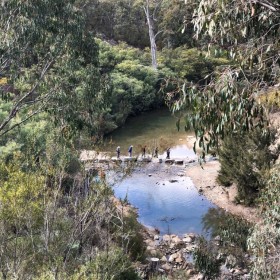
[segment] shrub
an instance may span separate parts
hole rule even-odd
[[[251,228],[251,224],[245,220],[235,216],[227,212],[220,208],[210,208],[203,218],[204,230],[207,231],[211,231],[211,236],[214,237],[219,236],[221,240],[221,245],[225,247],[229,246],[234,245],[246,252],[247,248],[247,239]]]
[[[280,279],[280,171],[280,166],[277,165],[271,170],[269,179],[264,190],[262,191],[260,199],[260,204],[262,212],[262,221],[256,224],[248,241],[249,249],[251,249],[256,258],[252,266],[252,279],[260,280],[265,279]]]
[[[266,176],[271,166],[271,163],[275,161],[279,154],[279,149],[272,151],[269,146],[274,143],[276,136],[276,131],[271,130],[264,134],[259,127],[248,133],[241,133],[241,132],[226,136],[223,142],[221,150],[219,151],[219,155],[221,166],[218,177],[218,182],[226,186],[236,183],[238,190],[237,201],[241,202],[247,205],[253,204],[258,196],[261,189],[264,188]]]
[[[198,242],[198,246],[194,253],[195,268],[204,273],[208,279],[213,279],[219,275],[220,269],[221,260],[218,257],[218,252],[217,247],[212,246],[211,242],[206,240],[204,237],[200,237],[200,238]]]

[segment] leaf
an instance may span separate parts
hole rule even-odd
[[[271,45],[269,45],[266,50],[265,52],[268,53],[271,49]]]

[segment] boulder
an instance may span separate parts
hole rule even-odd
[[[151,246],[147,246],[146,250],[147,248],[147,251],[151,252],[151,251],[155,250],[155,248]]]
[[[169,180],[170,183],[174,183],[179,181],[175,179],[174,179]]]
[[[181,256],[177,253],[173,253],[175,254],[170,255],[168,261],[170,262],[174,262],[176,258],[179,258]]]
[[[182,240],[177,236],[176,236],[172,238],[171,242],[175,243],[176,244],[180,243]]]
[[[193,239],[189,236],[183,238],[183,242],[188,243],[192,243],[193,241]]]
[[[149,157],[145,158],[142,158],[142,162],[146,162],[147,163],[152,161],[153,160]]]
[[[151,256],[157,256],[158,254],[158,252],[154,249],[153,248],[150,252]]]
[[[180,264],[185,260],[183,258],[179,256],[179,257],[175,259],[175,262]]]
[[[188,276],[190,276],[196,274],[196,271],[193,269],[187,269],[186,274]]]
[[[123,161],[121,159],[116,157],[112,157],[111,160],[112,161],[117,163],[121,163]]]
[[[150,239],[148,239],[144,241],[146,244],[146,245],[151,247],[155,247],[155,241]]]
[[[159,235],[155,235],[154,238],[154,240],[159,240]]]
[[[163,269],[168,272],[173,268],[168,264],[166,264],[168,263],[164,264],[160,267]]]
[[[123,161],[126,162],[133,161],[131,162],[136,161],[137,161],[137,158],[135,157],[125,157],[124,156]]]
[[[97,162],[102,163],[109,163],[109,159],[105,158],[101,158],[97,160],[99,161]]]
[[[227,267],[232,267],[232,268],[236,266],[237,264],[237,259],[236,257],[232,255],[228,255],[226,258],[226,259],[225,263]]]
[[[171,240],[171,236],[169,235],[163,235],[162,240],[166,242],[170,242]]]

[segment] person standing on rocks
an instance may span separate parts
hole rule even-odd
[[[132,157],[132,153],[133,145],[131,145],[128,150],[129,157]]]
[[[158,147],[156,147],[154,151],[154,157],[157,158],[158,158]]]
[[[168,149],[166,151],[167,155],[166,159],[170,159],[170,148],[166,148]]]
[[[120,147],[119,145],[116,149],[117,157],[119,160],[120,156]]]
[[[146,158],[145,157],[146,151],[146,147],[145,145],[142,149],[142,157]]]

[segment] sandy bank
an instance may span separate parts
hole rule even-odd
[[[203,170],[200,165],[191,166],[186,169],[186,175],[191,178],[194,184],[198,190],[202,191],[205,196],[211,201],[219,207],[224,209],[229,212],[235,215],[242,217],[251,222],[257,222],[259,219],[257,209],[250,207],[246,207],[242,205],[238,205],[234,203],[234,199],[237,193],[237,189],[236,186],[226,187],[219,185],[216,181],[216,179],[220,165],[218,161],[211,161],[203,165]]]

